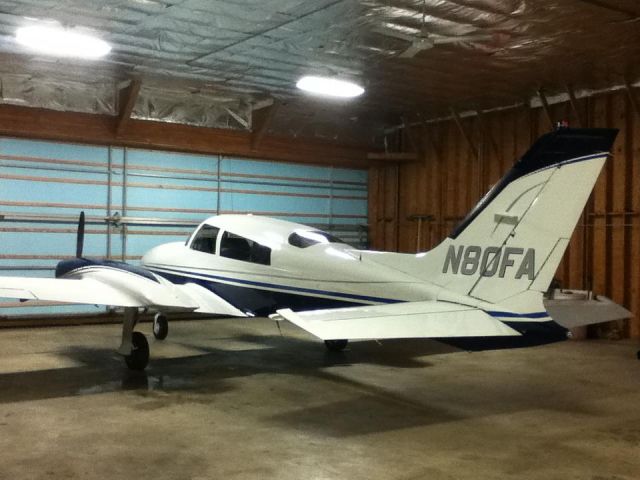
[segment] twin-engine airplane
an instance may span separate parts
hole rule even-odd
[[[108,260],[91,260],[82,257],[83,215],[78,230],[77,258],[59,262],[54,278],[0,277],[0,296],[6,297],[125,307],[120,352],[131,369],[145,369],[149,358],[149,347],[145,335],[134,330],[141,307],[159,311],[154,321],[154,335],[162,340],[169,332],[165,312],[182,311],[244,317],[269,314],[277,321],[285,319],[324,340],[329,350],[342,350],[350,340],[402,338],[432,338],[455,344],[518,346],[544,343],[566,339],[568,330],[554,321],[543,306],[543,293],[548,289],[577,222],[616,137],[617,129],[562,129],[543,135],[487,194],[447,238],[433,250],[415,255],[357,250],[329,234],[304,225],[258,216],[222,215],[204,220],[186,242],[169,243],[152,249],[142,257],[142,267]]]

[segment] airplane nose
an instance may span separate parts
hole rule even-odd
[[[142,257],[140,261],[142,266],[149,265],[147,264],[157,263],[159,259],[168,257],[166,252],[172,251],[170,245],[174,244],[162,244],[148,250]]]
[[[140,261],[141,265],[144,266],[151,262],[151,258],[154,256],[153,252],[158,247],[155,247],[150,250],[144,253]]]
[[[151,251],[149,251],[144,254],[143,255],[140,260],[141,265],[144,266],[148,264],[150,259],[150,255]]]

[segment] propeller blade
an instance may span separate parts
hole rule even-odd
[[[78,224],[77,232],[76,253],[76,258],[82,258],[84,240],[85,228],[85,214],[83,210],[80,214]]]

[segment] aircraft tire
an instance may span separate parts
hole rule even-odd
[[[167,317],[161,313],[157,313],[154,318],[153,323],[153,333],[154,337],[158,340],[163,340],[167,337],[169,328],[168,323]]]
[[[339,352],[343,351],[346,347],[348,343],[348,340],[344,339],[339,339],[337,340],[325,340],[324,342],[327,349],[332,352]]]
[[[125,363],[129,369],[140,371],[145,369],[149,361],[149,346],[145,335],[140,332],[134,331],[132,337],[133,350],[129,355],[125,356]]]

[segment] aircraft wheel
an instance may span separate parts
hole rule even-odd
[[[163,340],[167,337],[168,333],[168,321],[165,315],[161,314],[162,313],[157,313],[154,318],[153,323],[153,334],[155,338],[159,340]]]
[[[340,339],[338,340],[325,340],[324,342],[327,349],[332,352],[339,352],[343,351],[346,347],[348,343],[348,340]]]
[[[149,346],[146,337],[141,332],[133,331],[132,338],[133,349],[129,355],[125,356],[125,361],[129,369],[134,370],[144,370],[148,364],[149,360]]]

